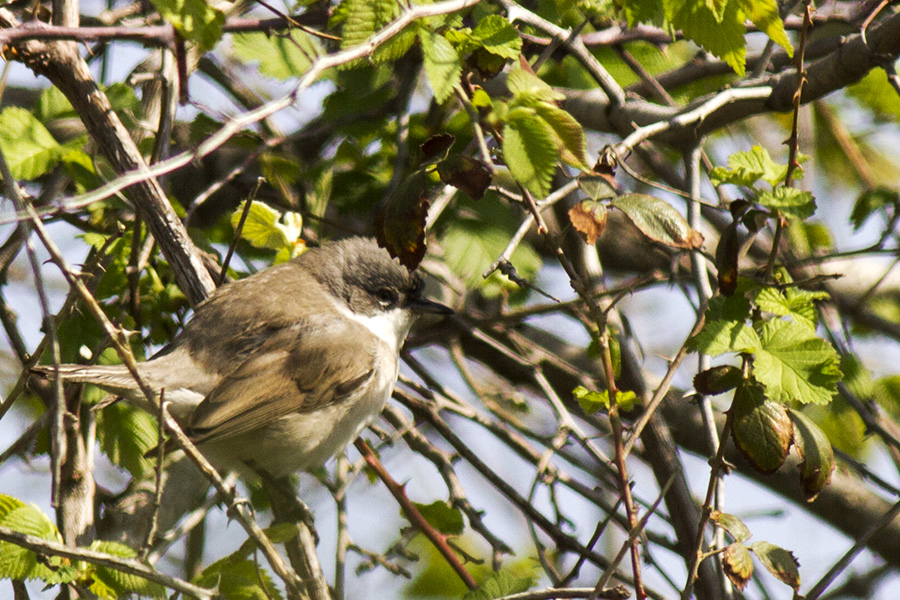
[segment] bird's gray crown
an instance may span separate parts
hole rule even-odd
[[[405,306],[408,300],[420,297],[423,285],[421,278],[408,270],[394,259],[371,238],[354,237],[330,243],[320,248],[310,250],[301,257],[312,275],[338,298],[343,299],[352,311],[366,315],[372,315],[382,311]],[[328,254],[317,260],[311,260],[317,253]]]

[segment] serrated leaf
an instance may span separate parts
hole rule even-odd
[[[549,102],[565,99],[565,95],[557,91],[552,87],[534,74],[521,68],[511,70],[507,78],[507,86],[512,94],[514,103]]]
[[[535,583],[535,577],[523,577],[512,574],[505,570],[493,573],[479,585],[478,589],[470,591],[463,596],[463,600],[491,600],[528,591]]]
[[[757,201],[768,208],[775,209],[784,216],[799,219],[805,219],[813,215],[816,209],[816,204],[812,193],[795,188],[782,186],[778,186],[771,192],[763,190],[758,193]]]
[[[722,167],[716,167],[710,173],[710,179],[714,186],[726,183],[748,187],[754,187],[759,178],[774,186],[785,179],[787,171],[787,166],[778,164],[774,162],[766,149],[758,145],[752,147],[750,151],[737,152],[729,156],[727,169]]]
[[[429,504],[413,503],[428,523],[444,535],[461,535],[464,531],[465,527],[465,523],[461,512],[443,501],[435,501]]]
[[[452,44],[442,35],[422,30],[419,35],[423,53],[424,70],[433,90],[436,102],[442,103],[452,95],[454,88],[459,81],[462,70],[462,64],[460,58]]]
[[[698,232],[692,229],[685,218],[672,206],[659,198],[642,194],[626,194],[615,198],[612,205],[623,212],[638,229],[652,240],[672,247],[684,249],[692,249],[701,248],[703,241],[703,236]]]
[[[271,578],[268,571],[260,567],[256,561],[229,556],[214,563],[208,567],[195,579],[194,583],[209,588],[216,589],[221,596],[230,600],[283,600],[283,595]]]
[[[797,401],[803,403],[828,404],[837,391],[837,384],[841,378],[838,354],[832,346],[807,327],[783,320],[775,319],[765,323],[760,334],[761,345],[754,357],[753,376],[765,386],[767,396],[774,401],[785,403]]]
[[[61,90],[54,86],[46,89],[42,91],[40,96],[34,113],[36,118],[43,123],[46,123],[53,120],[66,117],[76,117],[77,115],[73,107]]]
[[[750,547],[767,569],[780,580],[794,589],[798,590],[801,584],[801,580],[798,567],[799,563],[792,553],[768,542],[762,541],[752,544]]]
[[[602,233],[607,221],[608,212],[605,205],[602,203],[591,200],[583,200],[571,208],[568,212],[569,219],[573,227],[584,242],[589,245],[594,245]]]
[[[166,598],[167,594],[166,588],[160,584],[149,581],[141,577],[103,566],[95,566],[93,572],[94,581],[102,584],[103,588],[117,592],[112,597],[133,593],[143,597],[160,598]],[[91,549],[100,552],[123,558],[137,558],[137,552],[125,545],[117,542],[96,540],[91,545]]]
[[[714,357],[727,352],[747,353],[753,354],[759,349],[761,342],[756,332],[742,321],[726,320],[708,320],[699,334],[690,340],[691,349],[700,353]]]
[[[736,542],[743,542],[750,538],[752,534],[745,524],[736,516],[716,510],[713,510],[709,518],[720,527],[727,531]]]
[[[290,212],[282,213],[261,202],[253,202],[241,231],[241,238],[246,240],[256,248],[278,250],[296,245],[302,231],[302,217],[297,213]],[[232,214],[230,221],[233,228],[237,228],[244,210],[246,200]]]
[[[400,5],[393,0],[348,0],[341,3],[342,8],[346,5],[346,14],[342,30],[342,36],[341,47],[345,49],[363,43],[375,32],[395,18],[399,13]]]
[[[292,29],[287,35],[268,35],[260,32],[236,34],[232,37],[232,47],[235,55],[245,62],[258,62],[260,72],[264,75],[283,80],[302,75],[321,52],[321,47],[316,38],[298,29]]]
[[[739,542],[735,542],[726,547],[722,554],[722,565],[726,575],[733,584],[740,590],[744,589],[753,573],[753,568],[752,559],[749,551],[745,545]]]
[[[218,42],[222,36],[222,30],[225,20],[224,13],[205,0],[151,0],[152,3],[166,20],[172,24],[185,39],[195,42],[201,51],[211,50]]]
[[[776,0],[740,0],[740,6],[746,17],[761,31],[765,33],[774,42],[784,48],[789,57],[793,57],[793,48],[785,31],[783,22],[779,13],[779,7]]]
[[[424,256],[426,250],[425,227],[430,200],[428,194],[430,182],[425,170],[417,170],[399,184],[376,219],[376,237],[380,245],[389,251],[392,257],[398,257],[401,263],[411,269],[416,268]]]
[[[825,300],[830,296],[825,292],[812,292],[792,287],[787,288],[783,291],[773,287],[767,287],[761,289],[753,300],[759,309],[776,315],[789,317],[796,323],[815,330],[818,320],[818,313],[814,303],[819,300]]]
[[[797,449],[802,461],[799,466],[805,499],[811,503],[830,482],[832,473],[835,467],[834,456],[832,446],[824,432],[808,417],[798,410],[790,409],[789,413],[794,425],[794,438]]]
[[[504,160],[515,179],[538,198],[544,198],[549,192],[550,186],[559,156],[553,131],[543,119],[536,118],[536,111],[520,107],[510,111],[503,132],[502,148]]]
[[[538,102],[535,106],[539,116],[548,124],[556,136],[561,160],[569,165],[584,171],[591,170],[587,164],[585,135],[582,126],[566,111],[548,102]]]
[[[106,407],[98,414],[98,439],[101,448],[111,462],[128,470],[134,478],[138,478],[154,468],[155,461],[154,457],[145,457],[146,453],[157,445],[158,430],[156,420],[148,413],[125,402],[117,402]]]
[[[686,2],[670,3],[669,20],[676,29],[680,29],[685,36],[728,64],[740,76],[745,75],[745,62],[746,50],[744,37],[746,30],[743,20],[745,15],[739,9],[737,1],[730,1],[726,5],[719,16],[704,2]]]
[[[793,425],[783,404],[766,399],[762,386],[747,382],[736,390],[731,410],[731,424],[733,437],[738,448],[754,468],[764,473],[771,473],[778,469],[785,461],[793,438]]]
[[[499,15],[489,15],[482,19],[471,33],[471,38],[479,43],[488,52],[506,59],[517,59],[521,52],[522,41],[516,29],[503,17]]]
[[[19,107],[9,107],[0,112],[0,146],[14,178],[32,180],[52,170],[68,150],[58,143],[42,123],[26,109]]]
[[[39,562],[34,552],[5,541],[0,543],[0,578],[24,580],[39,579],[49,584],[65,583],[76,578],[78,574],[76,570],[68,566],[68,561],[54,556]],[[23,502],[11,496],[0,494],[0,525],[4,526],[24,534],[32,535],[45,540],[61,543],[62,538],[52,521],[35,506]]]

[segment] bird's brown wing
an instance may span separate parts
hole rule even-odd
[[[303,332],[287,329],[270,339],[233,371],[225,376],[192,413],[189,432],[196,442],[204,442],[251,431],[288,414],[309,412],[346,399],[375,376],[378,368],[375,345],[360,347],[359,336],[369,333],[356,323],[349,323],[338,327],[316,328]]]

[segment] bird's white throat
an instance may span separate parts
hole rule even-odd
[[[398,354],[409,332],[413,318],[409,310],[399,307],[370,316],[362,315],[336,303],[337,310],[348,318],[359,323],[384,342]]]

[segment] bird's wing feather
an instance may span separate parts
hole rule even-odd
[[[255,351],[237,368],[223,378],[193,412],[189,431],[198,443],[251,431],[288,414],[309,412],[345,399],[374,376],[378,367],[374,344],[371,349],[359,347],[359,334],[367,333],[357,323],[347,323],[338,327],[312,328],[301,332],[299,328],[282,330]]]

